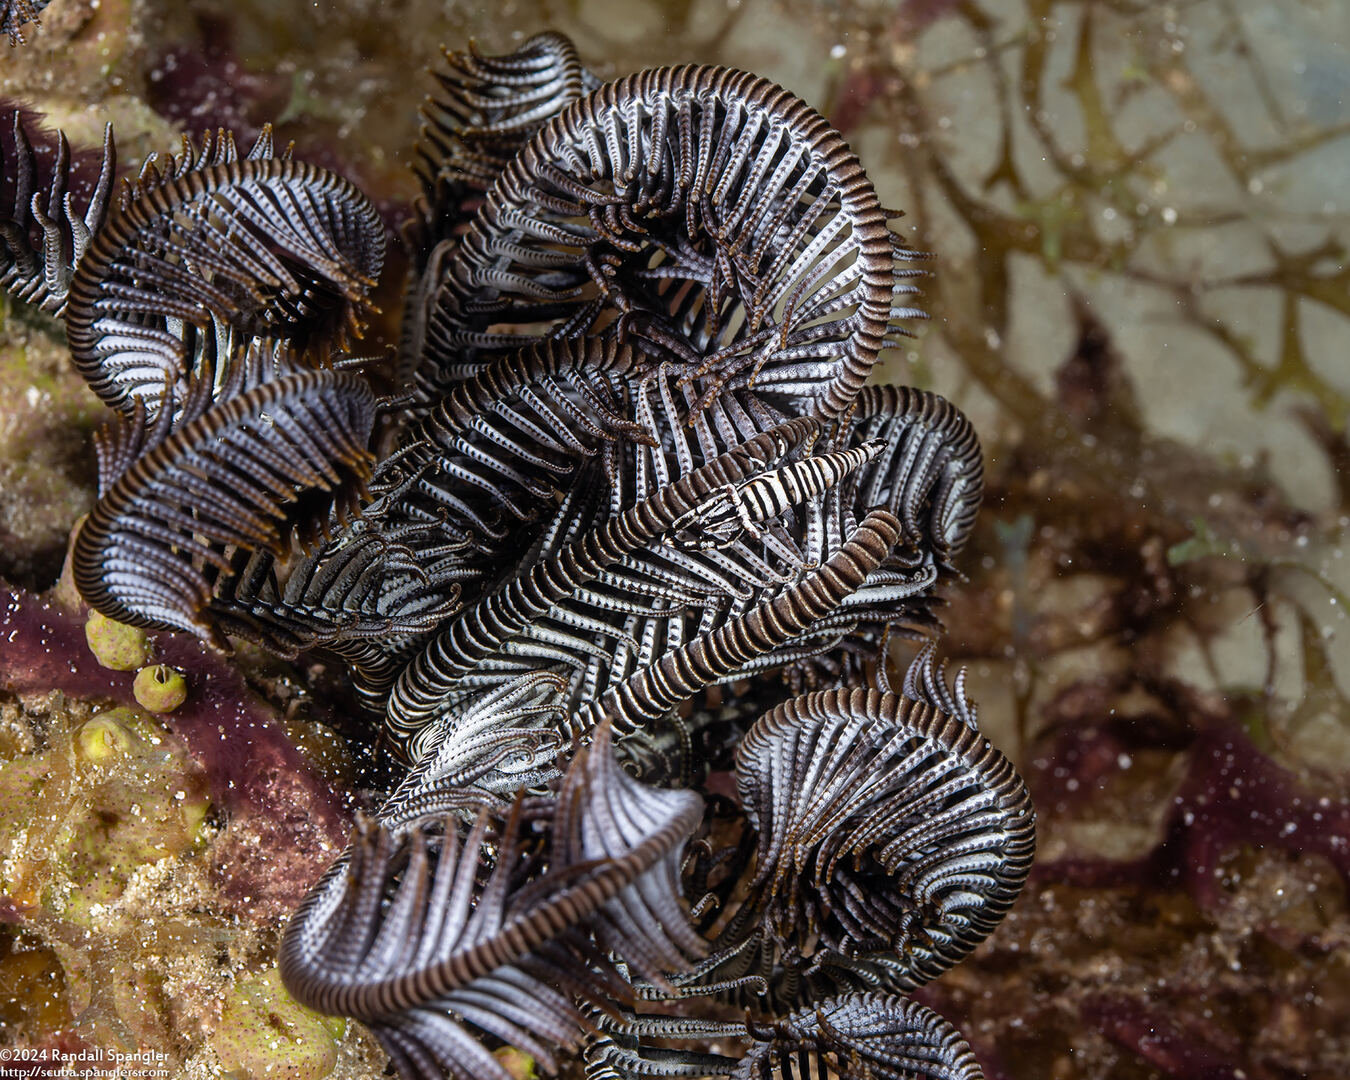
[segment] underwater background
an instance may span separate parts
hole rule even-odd
[[[944,614],[943,655],[967,668],[983,731],[1015,761],[1040,814],[1037,866],[1013,912],[972,958],[915,995],[962,1028],[990,1078],[1273,1080],[1350,1076],[1350,452],[1350,7],[1336,0],[919,0],[439,3],[428,0],[55,0],[18,49],[0,42],[0,97],[25,100],[87,149],[113,120],[124,165],[177,149],[179,133],[228,127],[246,144],[269,121],[300,157],[340,171],[369,193],[396,230],[418,188],[406,165],[440,45],[505,52],[545,27],[563,30],[602,79],[660,63],[722,63],[771,77],[824,113],[858,152],[884,203],[907,211],[906,240],[933,254],[923,304],[932,317],[877,375],[944,393],[974,421],[986,449],[986,502]],[[70,528],[95,497],[91,436],[102,409],[72,369],[55,321],[0,300],[0,573],[8,599],[0,620],[0,1047],[153,1049],[172,1077],[373,1077],[382,1070],[378,1046],[359,1028],[303,1011],[278,984],[273,955],[285,917],[342,845],[352,812],[374,800],[373,732],[348,709],[340,675],[315,663],[292,669],[245,649],[234,663],[166,633],[144,647],[189,675],[188,703],[161,722],[136,709],[131,677],[93,660],[77,599],[57,585]],[[401,273],[395,253],[363,351],[377,356],[396,339]]]

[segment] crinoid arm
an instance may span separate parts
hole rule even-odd
[[[897,241],[868,179],[841,137],[804,103],[765,79],[723,68],[687,66],[650,70],[609,83],[569,105],[540,128],[500,173],[426,300],[420,352],[413,362],[420,393],[435,394],[496,353],[517,347],[531,336],[617,334],[680,366],[688,378],[709,379],[706,395],[749,386],[836,416],[847,408],[891,334],[918,312],[902,303],[917,271],[899,264],[916,256]]]
[[[81,260],[72,283],[66,321],[76,367],[106,404],[126,412],[138,396],[157,404],[167,384],[182,398],[190,378],[220,384],[255,342],[283,343],[298,358],[320,362],[361,334],[369,296],[383,265],[385,231],[370,201],[349,182],[326,170],[274,154],[270,132],[266,130],[248,154],[241,156],[225,131],[196,145],[190,141],[162,167],[148,159],[134,183],[129,181]]]
[[[585,1053],[587,1080],[639,1080],[676,1076],[700,1080],[816,1080],[830,1076],[839,1080],[983,1080],[983,1073],[964,1038],[949,1022],[923,1005],[898,996],[875,993],[851,993],[829,999],[770,1024],[693,1021],[654,1015],[597,1018],[602,1033],[588,1041]],[[741,1057],[682,1048],[671,1042],[692,1041],[744,1044]]]
[[[1025,787],[1008,760],[975,730],[968,705],[953,716],[929,701],[859,688],[820,692],[786,702],[759,719],[737,750],[737,781],[742,802],[758,835],[758,850],[744,911],[722,945],[735,953],[738,935],[760,936],[768,979],[779,960],[797,968],[791,983],[806,988],[882,986],[905,991],[926,983],[966,956],[998,924],[1019,893],[1030,868],[1035,846],[1034,813]]]
[[[528,1051],[550,1072],[556,1072],[558,1049],[579,1046],[585,1024],[582,1004],[624,1000],[630,995],[611,958],[657,979],[703,945],[690,928],[676,888],[679,852],[699,821],[702,803],[697,794],[646,788],[619,771],[606,732],[574,760],[555,795],[517,798],[505,811],[468,792],[442,791],[438,814],[392,827],[376,821],[361,821],[350,847],[296,912],[283,940],[280,960],[283,979],[296,998],[313,1009],[362,1019],[384,1045],[404,1080],[510,1080],[488,1047],[500,1040]]]
[[[279,559],[289,554],[293,541],[312,545],[333,501],[351,513],[369,474],[371,458],[367,446],[374,417],[374,396],[364,380],[353,374],[311,370],[287,376],[226,400],[145,451],[105,490],[77,536],[73,552],[74,579],[87,601],[110,618],[148,627],[182,629],[216,641],[219,636],[210,613],[218,582],[235,574],[234,552],[266,549]],[[148,423],[143,410],[122,424]],[[316,517],[313,498],[317,495],[324,512]]]
[[[287,648],[286,634],[260,629],[256,598],[237,596],[231,585],[242,574],[268,582],[271,567],[249,562],[260,551],[282,564],[357,513],[374,460],[369,448],[377,412],[375,394],[358,373],[333,370],[326,362],[360,333],[384,255],[384,228],[368,199],[336,174],[276,154],[270,128],[242,155],[227,132],[208,134],[162,162],[152,155],[114,197],[116,157],[110,128],[95,179],[78,174],[63,134],[31,143],[21,110],[4,119],[13,135],[0,139],[0,282],[19,298],[64,316],[76,368],[116,414],[97,437],[100,500],[79,532],[74,549],[75,580],[89,603],[109,617],[147,627],[188,630],[223,646],[226,631]],[[333,595],[354,595],[336,582]]]

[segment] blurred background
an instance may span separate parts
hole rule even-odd
[[[884,203],[907,211],[907,239],[932,255],[922,323],[906,349],[887,354],[879,378],[937,389],[967,412],[982,435],[987,461],[985,510],[960,566],[969,580],[949,594],[943,655],[966,667],[983,728],[1027,777],[1040,813],[1039,862],[1014,912],[977,954],[918,995],[964,1030],[991,1079],[1329,1080],[1350,1075],[1350,557],[1350,268],[1350,7],[1339,0],[555,0],[485,4],[405,0],[54,0],[20,49],[0,43],[0,96],[28,101],[82,146],[96,146],[113,119],[124,164],[175,149],[179,133],[226,126],[246,142],[268,121],[301,157],[339,170],[371,193],[395,231],[417,189],[406,167],[440,46],[508,51],[544,27],[566,31],[601,78],[680,61],[727,64],[774,78],[824,113],[857,150]],[[283,914],[216,910],[206,875],[192,944],[150,947],[126,932],[92,960],[37,916],[0,921],[0,1042],[34,1042],[89,1022],[90,1001],[173,1058],[186,1077],[251,1074],[218,1043],[242,979],[258,976]],[[7,307],[0,335],[0,578],[34,592],[56,581],[71,524],[93,502],[92,429],[102,416],[44,319]],[[0,741],[5,762],[33,752],[61,707],[5,697],[3,724],[39,733]],[[334,1039],[332,1076],[372,1076],[374,1052],[356,1031]],[[401,272],[394,258],[369,352],[395,341]],[[204,1003],[190,1016],[172,1013],[169,985],[196,987]],[[293,741],[343,740],[317,719]],[[210,836],[183,856],[222,860]],[[326,747],[316,768],[366,751]]]

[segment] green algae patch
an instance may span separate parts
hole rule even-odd
[[[71,1014],[67,999],[64,971],[55,952],[26,936],[15,933],[12,928],[0,926],[0,1033],[17,1031],[36,1032],[59,1030],[70,1024]]]
[[[269,1077],[290,1080],[322,1080],[333,1072],[338,1060],[338,1042],[345,1033],[346,1021],[314,1012],[295,1001],[283,985],[276,969],[235,984],[225,995],[220,1022],[210,1040],[231,1080],[264,1080]]]
[[[45,753],[0,764],[0,894],[15,913],[21,915],[37,907],[39,900],[33,875],[28,872],[29,863],[24,857],[28,849],[29,823],[33,807],[38,804],[50,774]]]
[[[119,708],[97,714],[49,750],[0,766],[0,889],[21,909],[34,909],[88,926],[107,918],[106,905],[120,897],[132,878],[151,865],[189,852],[200,843],[209,805],[204,778],[179,740],[135,710]]]
[[[505,1070],[515,1080],[534,1080],[539,1075],[536,1069],[534,1058],[530,1055],[516,1048],[508,1046],[495,1051],[494,1055]]]
[[[50,887],[49,901],[66,918],[80,921],[97,917],[96,907],[120,896],[132,876],[143,866],[190,851],[202,839],[201,829],[209,806],[203,780],[181,743],[148,719],[130,709],[116,709],[96,715],[75,733],[76,754],[87,771],[81,777],[88,782],[85,814],[73,814],[56,833],[53,862],[58,872]]]
[[[43,587],[57,570],[71,523],[93,505],[96,491],[88,466],[88,441],[101,413],[100,403],[71,366],[67,349],[52,336],[58,325],[18,303],[0,300],[0,578],[34,587]]]

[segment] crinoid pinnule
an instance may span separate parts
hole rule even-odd
[[[52,0],[3,0],[0,4],[0,32],[9,36],[11,46],[22,44],[26,41],[23,31],[24,25],[38,22],[41,12],[50,4]]]
[[[0,286],[17,298],[58,316],[64,312],[76,265],[106,221],[116,172],[116,153],[111,124],[105,128],[104,144],[93,183],[81,183],[65,133],[39,133],[37,146],[31,138],[32,115],[25,120],[25,109],[15,107],[0,109]],[[8,24],[12,40],[17,33],[17,24]]]

